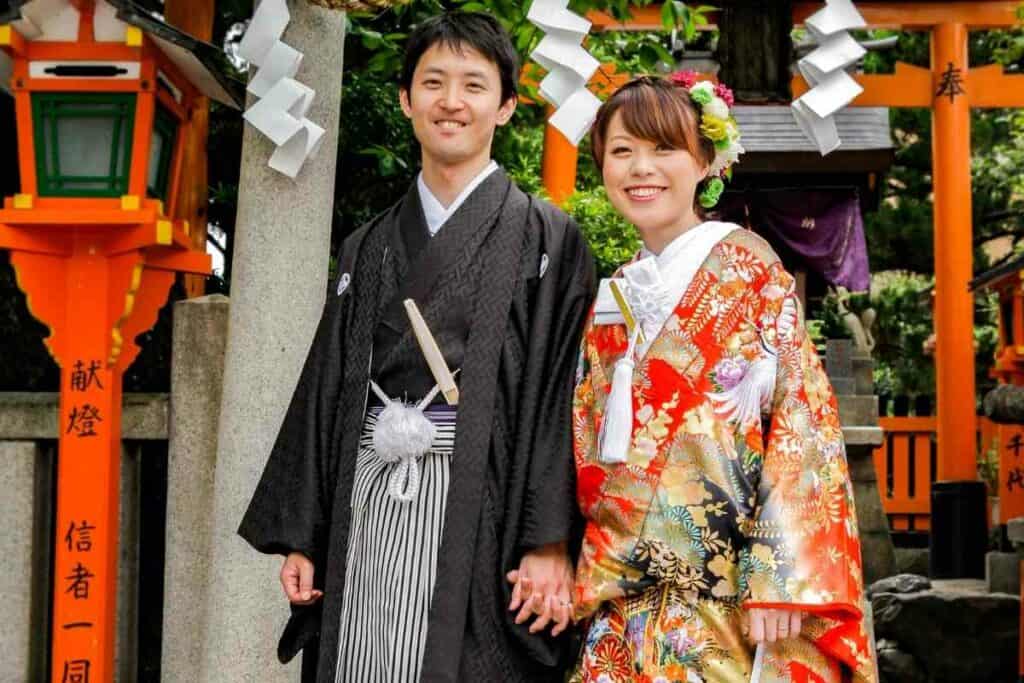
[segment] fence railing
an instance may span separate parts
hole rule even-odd
[[[896,532],[926,532],[930,527],[930,488],[936,477],[937,444],[936,439],[937,420],[934,416],[924,417],[881,417],[879,422],[885,433],[885,442],[874,451],[874,462],[882,504],[890,522],[890,529]],[[983,451],[989,447],[996,435],[997,426],[984,417],[978,417],[979,448]]]

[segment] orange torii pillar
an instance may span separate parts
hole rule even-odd
[[[973,295],[966,286],[973,276],[972,189],[970,135],[970,100],[952,78],[968,72],[967,27],[962,24],[940,24],[932,33],[932,63],[934,71],[936,99],[933,108],[932,150],[933,154],[935,300],[934,309],[937,365],[938,439],[941,456],[938,460],[938,479],[960,481],[977,479],[975,389],[973,331]]]
[[[561,206],[575,190],[578,161],[578,150],[559,130],[549,123],[546,123],[543,143],[542,172],[542,183],[549,197],[554,204]],[[547,106],[547,118],[553,113],[553,107]]]
[[[977,430],[973,339],[974,297],[967,284],[973,276],[972,181],[970,167],[970,102],[959,79],[968,72],[967,27],[960,23],[945,23],[934,27],[931,44],[935,99],[932,110],[933,187],[935,288],[934,321],[936,344],[937,439],[938,443],[937,479],[932,490],[932,529],[930,549],[930,574],[939,578],[983,575],[987,542],[986,487],[977,477]]]

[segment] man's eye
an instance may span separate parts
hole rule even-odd
[[[424,80],[423,85],[429,88],[440,87],[440,81],[435,79],[429,79],[425,81]]]
[[[477,83],[471,83],[467,85],[467,89],[471,92],[475,93],[484,91],[485,87],[481,84]]]

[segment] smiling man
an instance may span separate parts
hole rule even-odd
[[[409,37],[399,98],[422,149],[422,173],[399,202],[344,241],[339,280],[331,293],[288,413],[239,533],[259,551],[286,555],[280,578],[293,612],[278,649],[283,662],[304,648],[303,680],[324,683],[447,681],[562,681],[561,634],[570,621],[573,574],[566,547],[575,518],[570,410],[578,342],[594,284],[592,258],[576,226],[564,213],[518,189],[490,156],[495,127],[508,124],[516,105],[517,58],[509,37],[490,15],[453,11],[426,21]],[[409,321],[405,301],[415,301],[458,388],[445,387],[443,371],[429,365]]]

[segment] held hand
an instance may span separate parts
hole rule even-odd
[[[749,638],[756,643],[771,642],[799,636],[802,627],[803,613],[799,611],[778,609],[760,609],[756,608],[748,610],[749,628]]]
[[[320,599],[323,595],[322,591],[313,588],[314,566],[311,560],[301,553],[293,552],[286,557],[280,573],[280,580],[286,597],[294,605],[309,605]]]
[[[574,581],[574,575],[564,542],[540,547],[524,555],[518,569],[508,573],[507,580],[514,585],[509,611],[518,611],[515,623],[525,623],[533,615],[537,616],[530,628],[530,633],[539,633],[552,624],[551,634],[556,637],[568,627],[572,617],[571,592]]]

